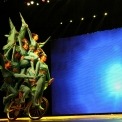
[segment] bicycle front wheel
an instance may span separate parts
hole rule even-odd
[[[49,104],[48,100],[44,97],[43,96],[41,100],[41,97],[38,101],[38,102],[44,109],[45,110],[41,110],[40,108],[33,106],[33,104],[30,104],[29,108],[28,106],[28,113],[29,117],[33,120],[37,120],[41,118],[42,116],[43,118],[43,116],[47,110],[47,109],[49,105]]]

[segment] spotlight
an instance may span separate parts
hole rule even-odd
[[[109,14],[105,12],[104,15],[107,16]]]
[[[70,20],[70,24],[71,23],[74,21]]]
[[[93,15],[93,18],[96,18],[96,15]]]
[[[47,4],[48,3],[51,1],[47,0]]]
[[[30,6],[30,4],[31,3],[27,2],[27,6]]]
[[[36,3],[37,7],[39,4],[40,3]]]
[[[29,2],[32,4],[34,4],[34,1]]]
[[[81,20],[83,21],[84,19],[82,16]]]
[[[42,0],[42,2],[45,2],[45,0]]]
[[[63,23],[64,22],[60,22],[61,26]]]

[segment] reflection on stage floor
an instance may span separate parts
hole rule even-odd
[[[48,122],[52,122],[50,121],[55,122],[122,122],[122,114],[108,114],[106,115],[83,115],[67,116],[45,116],[43,117],[39,120],[32,120],[29,118],[18,118],[15,120],[11,121],[10,122],[16,122],[14,121],[19,122],[41,122],[43,121]],[[7,119],[5,118],[2,119],[1,117],[0,122],[8,122],[10,121]]]

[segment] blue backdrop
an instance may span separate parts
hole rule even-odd
[[[57,40],[52,43],[51,62],[51,76],[55,78],[55,80],[52,85],[52,115],[78,114],[82,114],[105,113],[115,113],[122,112],[122,28],[117,29],[109,30],[82,35],[66,38],[62,38]]]

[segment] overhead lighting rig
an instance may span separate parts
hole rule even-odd
[[[50,3],[50,0],[25,0],[25,4],[28,6],[36,5],[39,6],[40,4],[49,3]]]

